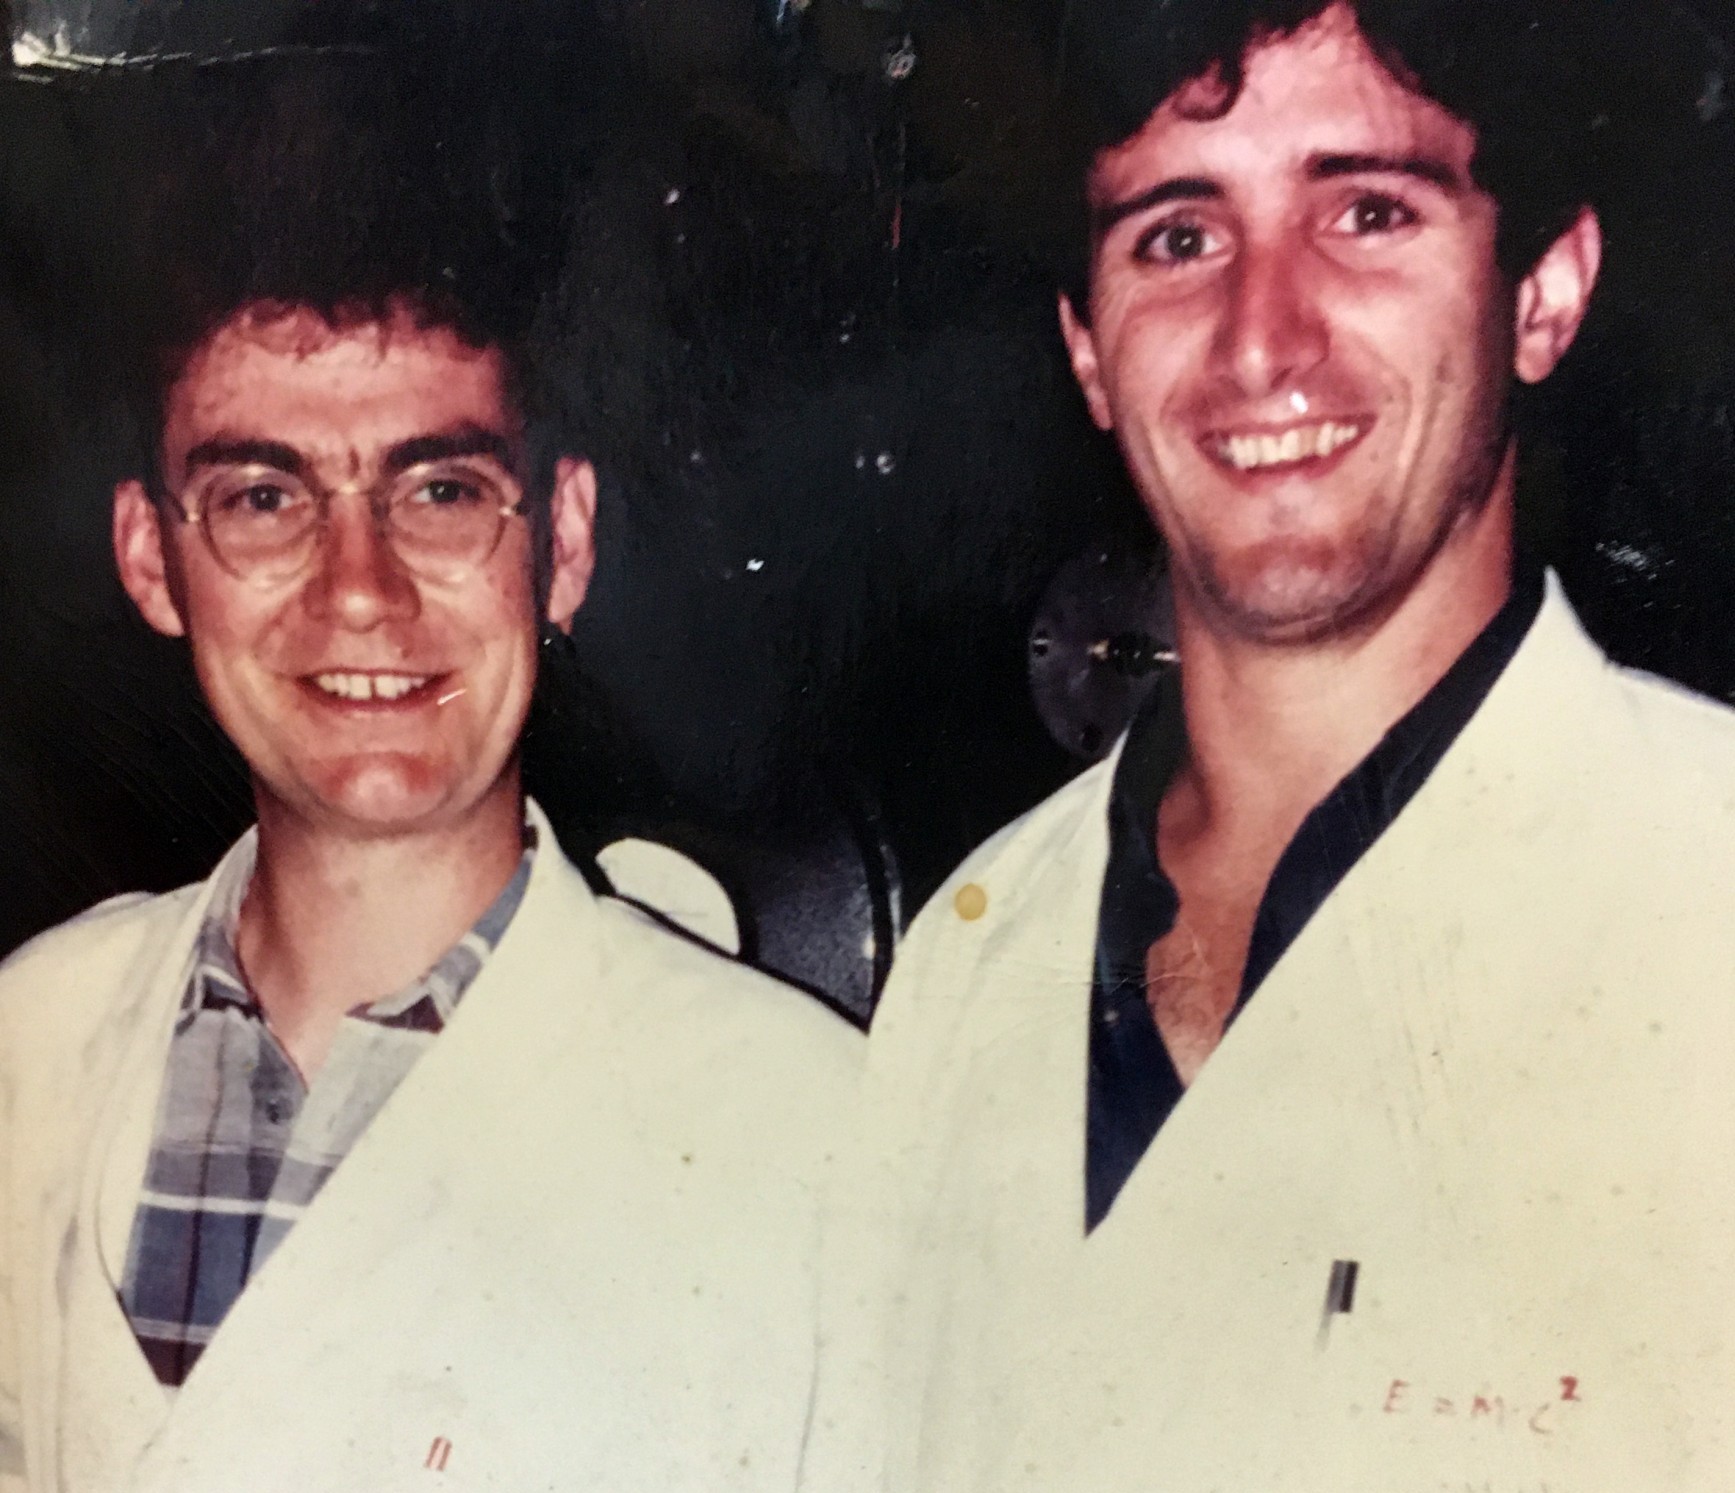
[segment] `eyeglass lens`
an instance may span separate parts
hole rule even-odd
[[[413,469],[393,479],[384,491],[369,499],[387,540],[404,567],[423,574],[447,574],[485,562],[497,544],[507,516],[515,509],[517,492],[510,480],[485,468],[466,464]],[[213,470],[192,494],[209,543],[219,562],[241,577],[288,578],[310,563],[331,501],[297,477],[267,468],[242,467]]]

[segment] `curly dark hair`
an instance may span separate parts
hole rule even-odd
[[[195,74],[162,96],[176,98],[176,117],[158,120],[166,157],[139,190],[139,256],[146,277],[139,300],[130,393],[147,477],[158,478],[165,399],[199,346],[241,311],[312,310],[338,330],[406,315],[419,328],[448,330],[473,348],[498,350],[506,361],[509,395],[528,424],[540,404],[529,339],[539,293],[540,249],[522,223],[510,143],[470,101],[451,100],[436,77],[374,57],[265,58]]]
[[[121,343],[128,348],[120,374],[135,433],[134,469],[160,503],[164,499],[161,446],[167,398],[198,348],[237,314],[312,311],[337,331],[405,317],[419,329],[448,331],[473,348],[500,353],[508,398],[525,429],[525,494],[538,587],[547,585],[547,509],[556,458],[568,446],[535,320],[554,273],[557,194],[532,175],[538,169],[517,115],[440,56],[376,53],[266,56],[188,73],[152,90],[162,104],[151,126],[159,159],[134,187],[139,287]]]
[[[1234,107],[1249,50],[1292,33],[1339,3],[1348,6],[1369,46],[1400,82],[1441,105],[1476,130],[1473,176],[1498,204],[1497,257],[1504,273],[1516,282],[1586,205],[1596,202],[1599,157],[1614,108],[1615,80],[1629,69],[1613,68],[1619,12],[1649,12],[1654,6],[1634,0],[1073,0],[1065,25],[1062,74],[1075,132],[1076,176],[1080,188],[1095,155],[1135,135],[1157,108],[1185,82],[1213,75],[1223,84],[1223,112]],[[1086,312],[1091,241],[1080,189],[1062,254],[1061,282],[1080,315]]]

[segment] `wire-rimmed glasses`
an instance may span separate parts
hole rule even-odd
[[[185,521],[198,524],[217,563],[238,578],[263,585],[294,580],[312,568],[334,500],[349,491],[365,497],[379,531],[405,569],[425,579],[453,580],[486,563],[497,547],[509,518],[522,512],[523,494],[517,480],[491,460],[470,458],[421,464],[391,475],[371,490],[354,486],[328,490],[307,477],[261,463],[220,464],[201,468],[175,503]]]

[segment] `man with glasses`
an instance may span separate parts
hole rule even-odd
[[[15,1485],[37,1490],[565,1488],[774,1489],[791,1485],[812,1373],[815,1200],[857,1056],[855,1034],[816,1003],[684,940],[588,887],[520,786],[519,739],[536,678],[539,622],[566,629],[591,577],[597,478],[576,455],[539,463],[519,395],[529,377],[513,343],[484,329],[458,292],[387,264],[355,295],[249,280],[162,352],[153,468],[117,486],[113,547],[124,587],[153,629],[186,639],[206,700],[250,768],[258,822],[201,886],[107,903],[25,947],[0,973],[0,1450]]]

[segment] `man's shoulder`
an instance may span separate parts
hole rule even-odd
[[[717,1033],[740,1027],[781,1035],[787,1042],[804,1045],[823,1057],[830,1053],[853,1062],[861,1041],[860,1033],[816,996],[748,965],[686,933],[632,902],[606,895],[597,901],[606,949],[605,975],[621,999],[652,1000],[672,1019]]]
[[[200,890],[198,883],[165,894],[127,893],[112,897],[33,937],[0,962],[0,1002],[14,1003],[29,999],[33,992],[65,986],[79,977],[101,978],[108,971],[123,971],[145,948],[177,927]]]
[[[965,857],[948,881],[955,886],[991,875],[998,876],[1043,865],[1053,853],[1076,840],[1082,830],[1106,823],[1106,808],[1119,752],[1086,768],[1048,796],[998,830]]]
[[[589,956],[572,966],[597,972],[609,1005],[640,1010],[646,1022],[692,1024],[705,1028],[742,1022],[763,1031],[787,1031],[799,1040],[851,1054],[860,1043],[860,1033],[817,998],[718,949],[651,907],[627,897],[597,891],[590,877],[565,853],[541,809],[531,800],[526,813],[550,847],[539,855],[519,918],[537,961],[550,961],[573,951],[570,940],[596,941],[594,965]]]
[[[1542,611],[1508,671],[1525,714],[1501,718],[1528,720],[1525,735],[1543,739],[1534,729],[1536,711],[1546,709],[1549,723],[1578,763],[1599,753],[1620,770],[1639,754],[1650,763],[1649,780],[1665,773],[1701,768],[1726,776],[1735,766],[1735,709],[1677,682],[1612,660],[1582,623],[1557,579],[1551,575]],[[1495,697],[1504,694],[1506,679],[1502,680]]]
[[[1645,747],[1686,763],[1699,762],[1712,769],[1735,769],[1735,708],[1667,678],[1611,662],[1608,666],[1609,679],[1624,716]]]
[[[714,1144],[762,1150],[764,1161],[806,1175],[841,1143],[854,1112],[853,1097],[865,1058],[865,1035],[814,996],[676,931],[634,904],[606,896],[598,901],[600,997],[618,1059],[636,1069],[648,1065],[654,1089],[667,1099],[660,1122],[679,1130],[697,1116],[712,1128]]]
[[[1040,971],[1066,982],[1088,969],[1088,951],[1079,949],[1095,927],[1098,897],[1107,858],[1107,806],[1117,758],[1093,765],[987,839],[962,861],[919,912],[894,960],[891,978],[875,1019],[875,1032],[904,1021],[902,1009],[933,1004],[957,1016],[959,992],[975,985],[968,972],[988,961],[1022,978]]]
[[[948,911],[953,922],[971,923],[983,920],[990,910],[1004,911],[1031,898],[1047,898],[1042,884],[1052,878],[1069,883],[1081,869],[1106,857],[1108,800],[1118,754],[1083,771],[1049,796],[1001,828],[965,857],[924,907],[918,921],[936,922]]]
[[[1584,811],[1632,836],[1655,835],[1668,839],[1685,856],[1696,846],[1722,863],[1727,850],[1730,869],[1735,872],[1735,709],[1674,681],[1606,660],[1594,712],[1567,723],[1558,743],[1563,783],[1576,780],[1571,767],[1593,774]]]
[[[131,893],[111,898],[29,940],[0,965],[0,1025],[4,1034],[0,1065],[35,1064],[49,1046],[78,1047],[92,1029],[108,1025],[147,992],[137,972],[160,955],[198,898],[198,884],[164,894]]]

